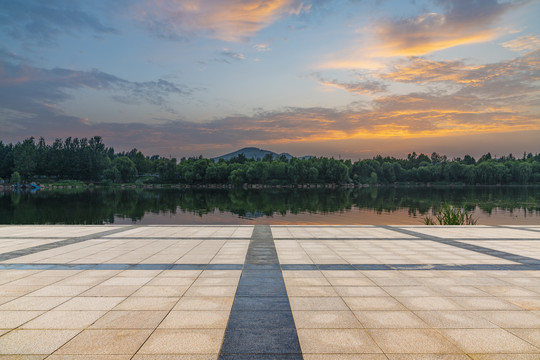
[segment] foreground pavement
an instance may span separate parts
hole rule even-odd
[[[0,226],[0,359],[194,360],[199,359],[340,359],[540,359],[540,226],[475,226],[471,227],[375,226]]]

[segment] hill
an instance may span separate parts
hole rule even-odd
[[[216,162],[220,159],[228,160],[241,154],[243,154],[246,158],[251,159],[262,159],[269,154],[276,158],[283,155],[288,159],[291,159],[293,156],[287,153],[278,154],[274,152],[253,147],[247,147],[242,149],[241,149],[234,152],[216,157],[214,159]]]

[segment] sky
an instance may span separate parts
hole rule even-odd
[[[137,148],[145,154],[179,158],[193,156],[214,157],[249,146],[296,155],[329,156],[352,159],[370,158],[376,155],[403,157],[412,152],[436,152],[453,157],[490,153],[496,156],[540,151],[540,0],[285,0],[46,0],[0,1],[0,142],[15,143],[31,136],[51,142],[57,138],[102,136],[106,145],[121,151]]]

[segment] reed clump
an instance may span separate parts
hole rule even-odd
[[[478,219],[473,217],[471,213],[461,208],[457,208],[452,206],[448,204],[440,205],[437,209],[434,209],[434,216],[427,215],[423,219],[425,225],[476,225],[478,220]]]

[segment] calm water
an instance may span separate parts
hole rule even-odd
[[[330,190],[324,189],[205,190],[167,189],[143,190],[139,189],[119,190],[50,190],[33,193],[25,192],[0,192],[0,224],[124,224],[128,223],[149,224],[372,224],[422,224],[422,218],[431,212],[433,207],[445,202],[472,211],[480,224],[540,224],[540,187],[377,187],[371,188]]]

